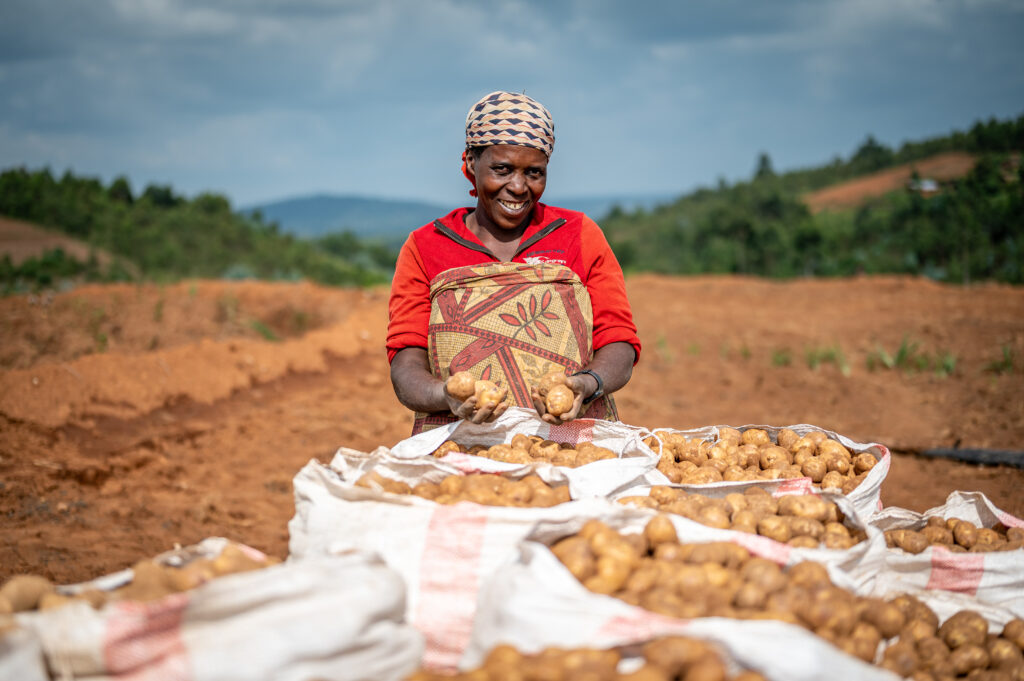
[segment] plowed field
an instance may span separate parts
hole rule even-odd
[[[300,284],[196,281],[170,286],[86,286],[64,294],[0,298],[0,579],[19,572],[37,572],[63,583],[93,578],[180,544],[191,544],[209,536],[227,536],[283,558],[287,552],[287,523],[294,510],[290,480],[311,457],[327,462],[339,445],[367,450],[406,438],[412,417],[393,397],[384,350],[387,290],[351,291]],[[645,351],[629,385],[617,395],[622,420],[647,427],[811,423],[858,440],[882,442],[899,453],[952,446],[1024,450],[1024,290],[995,285],[955,288],[912,277],[778,282],[730,277],[674,278],[643,276],[627,281]],[[883,502],[921,510],[940,504],[953,489],[984,491],[1005,511],[1024,516],[1024,470],[1002,466],[983,467],[898,453],[883,489]],[[902,367],[867,369],[868,358],[896,357],[902,345]],[[952,373],[935,372],[941,357]]]

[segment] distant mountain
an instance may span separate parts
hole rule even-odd
[[[544,194],[543,202],[560,207],[583,212],[593,219],[599,222],[610,213],[613,208],[617,206],[625,212],[634,212],[640,209],[649,211],[659,205],[671,203],[678,198],[677,194],[613,196],[566,197]]]
[[[316,238],[332,232],[349,231],[362,238],[376,238],[392,241],[402,237],[414,229],[449,212],[450,208],[418,201],[396,200],[344,195],[311,195],[250,206],[242,209],[243,213],[261,212],[265,220],[277,222],[282,231],[304,238]]]
[[[448,213],[455,207],[408,200],[373,198],[344,195],[311,195],[255,205],[241,209],[244,214],[260,211],[265,220],[277,222],[282,231],[303,238],[316,238],[329,233],[347,230],[363,238],[372,238],[392,242],[400,240],[412,230]],[[614,205],[630,212],[642,208],[649,210],[661,203],[668,203],[676,197],[665,195],[593,197],[545,197],[545,201],[560,207],[581,211],[598,221],[609,213]]]

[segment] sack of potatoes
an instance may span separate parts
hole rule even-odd
[[[715,485],[724,487],[743,482],[774,480],[806,481],[807,486],[818,490],[839,492],[851,498],[860,514],[866,517],[877,510],[881,484],[888,470],[889,451],[877,443],[857,443],[833,432],[807,425],[787,427],[747,426],[740,428],[716,426],[690,430],[657,429],[643,441],[659,455],[657,469],[667,483],[691,486]]]
[[[478,681],[482,679],[516,679],[522,681],[568,681],[572,679],[592,679],[596,681],[672,681],[679,679],[694,681],[765,681],[766,677],[754,671],[741,668],[729,659],[726,653],[713,644],[696,638],[676,635],[657,638],[624,652],[616,649],[548,647],[535,653],[523,652],[510,645],[500,645],[491,649],[481,665],[455,674],[418,670],[405,681]]]
[[[422,653],[423,637],[404,621],[406,594],[403,579],[377,556],[361,552],[283,563],[251,548],[220,538],[208,538],[198,544],[139,561],[130,569],[77,585],[56,587],[38,578],[12,578],[3,586],[5,600],[20,610],[14,617],[39,639],[48,669],[55,678],[133,677],[164,678],[186,668],[194,681],[232,678],[247,681],[311,678],[349,679],[400,678],[417,668]]]
[[[826,567],[810,560],[786,567],[750,554],[746,549],[730,542],[681,543],[672,524],[664,514],[651,518],[641,533],[621,532],[598,520],[588,521],[577,533],[557,540],[550,551],[586,589],[674,619],[717,617],[785,622],[809,630],[845,653],[908,678],[959,678],[1024,679],[1024,619],[1013,619],[995,631],[980,612],[962,609],[943,621],[924,602],[909,593],[882,598],[858,595],[833,584]]]
[[[921,513],[890,506],[873,515],[869,522],[883,532],[888,548],[885,557],[886,568],[880,576],[889,589],[928,589],[946,592],[971,594],[979,603],[1000,606],[1024,617],[1024,521],[998,509],[983,493],[955,491],[949,494],[944,504]]]
[[[501,473],[531,469],[538,473],[552,467],[564,471],[576,495],[605,495],[652,471],[657,461],[655,454],[641,441],[644,429],[602,419],[579,419],[563,425],[553,425],[542,421],[534,410],[511,406],[494,422],[478,424],[463,420],[407,438],[386,449],[387,454],[397,459],[412,460],[430,457],[465,472]],[[354,456],[354,450],[340,448],[335,456]]]

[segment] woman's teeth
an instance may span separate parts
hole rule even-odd
[[[526,202],[511,202],[499,199],[498,202],[503,206],[511,211],[516,212],[522,209],[526,204]]]

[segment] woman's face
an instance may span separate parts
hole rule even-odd
[[[472,153],[468,154],[467,163],[468,170],[475,176],[478,198],[476,220],[483,225],[490,224],[504,230],[514,230],[528,223],[533,208],[545,190],[548,158],[542,151],[529,147],[513,145],[493,145],[485,148],[477,159]]]

